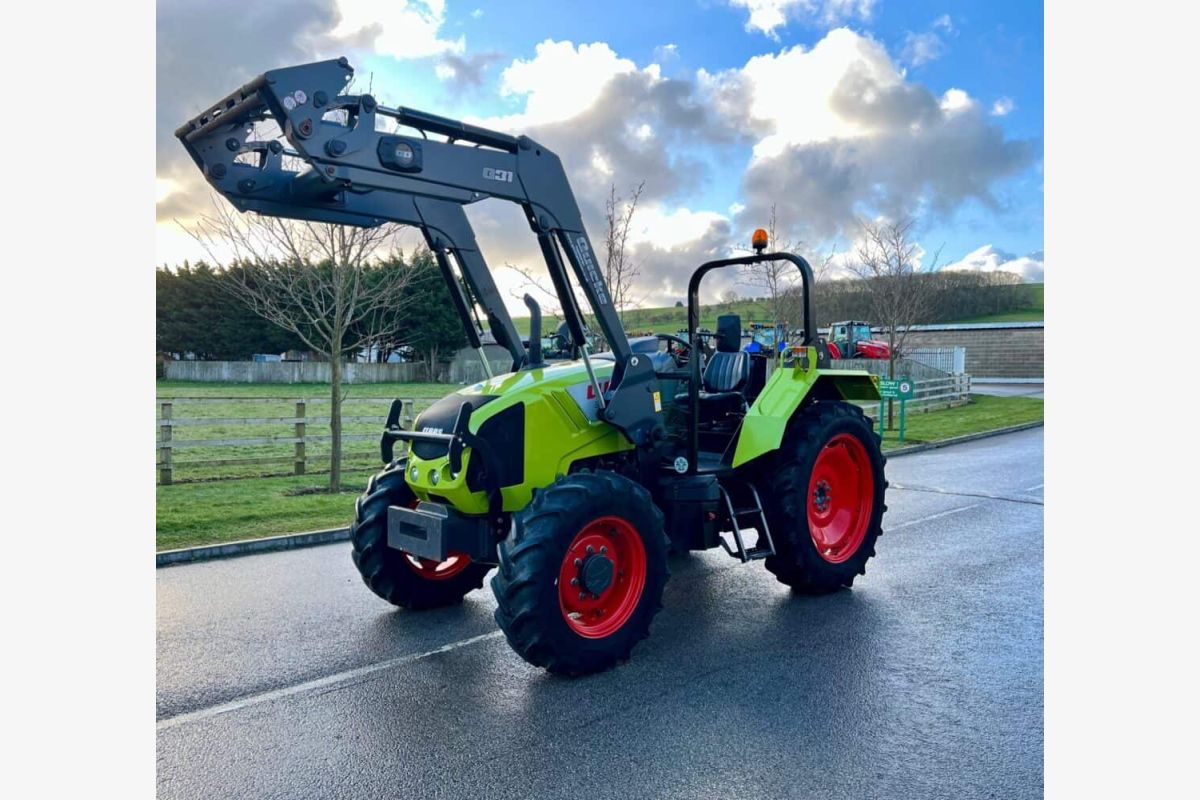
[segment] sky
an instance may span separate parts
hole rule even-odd
[[[157,18],[157,266],[200,260],[205,254],[184,229],[215,200],[172,132],[185,119],[267,69],[345,55],[381,104],[420,109],[535,138],[563,158],[594,246],[599,247],[610,186],[622,195],[645,183],[630,239],[640,273],[632,293],[642,305],[668,305],[683,297],[690,272],[704,260],[742,252],[755,227],[765,227],[773,205],[780,235],[812,260],[851,258],[863,221],[913,219],[924,267],[1009,271],[1036,282],[1044,278],[1043,121],[1043,12],[1041,3],[939,2],[884,0],[686,0],[526,3],[446,0],[260,0],[256,2],[159,0]],[[540,256],[519,208],[493,199],[467,209],[500,286],[515,295],[520,278],[503,263],[539,270]],[[728,278],[708,289],[752,295],[756,290]]]

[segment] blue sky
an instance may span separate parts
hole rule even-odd
[[[184,116],[264,69],[345,54],[382,102],[415,107],[530,134],[564,156],[594,240],[607,185],[621,192],[645,180],[639,257],[645,261],[643,295],[651,301],[670,299],[687,270],[709,253],[744,241],[775,203],[786,236],[813,254],[852,251],[857,218],[913,216],[924,249],[961,268],[1007,269],[1039,281],[1043,273],[1043,29],[1041,4],[875,0],[670,0],[666,2],[546,2],[311,0],[305,4],[261,2],[230,31],[222,0],[198,11],[193,4],[161,0],[158,17],[159,160],[159,264],[198,256],[172,220],[186,221],[205,199],[204,187],[168,133]],[[519,215],[484,203],[470,212],[492,263],[527,261],[533,248],[511,224]],[[661,106],[667,90],[704,115],[701,122]]]

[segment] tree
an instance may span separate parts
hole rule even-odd
[[[640,267],[628,251],[628,238],[631,224],[644,188],[644,180],[630,192],[628,199],[617,197],[615,183],[610,185],[610,195],[605,204],[606,232],[604,243],[605,257],[604,277],[614,306],[617,310],[624,326],[624,312],[627,307],[637,303],[631,295],[633,282],[640,274]]]
[[[182,358],[237,360],[246,359],[257,353],[276,353],[305,347],[297,337],[263,319],[241,303],[230,303],[228,293],[217,283],[228,278],[224,272],[215,270],[202,261],[193,266],[185,262],[182,266],[173,269],[159,268],[156,272],[156,347],[159,352]]]
[[[909,217],[896,222],[884,221],[859,221],[862,237],[849,268],[861,281],[865,289],[874,321],[886,328],[889,345],[888,378],[895,378],[895,362],[904,343],[909,327],[926,314],[931,302],[930,283],[922,279],[935,269],[940,255],[940,248],[925,269],[919,272],[916,262],[922,250],[910,237],[914,221]],[[892,409],[889,403],[889,428],[892,423]]]
[[[406,300],[413,270],[400,259],[389,270],[378,267],[376,256],[381,250],[392,247],[397,226],[388,224],[373,229],[289,220],[253,214],[239,215],[228,203],[218,200],[213,214],[204,216],[188,231],[220,265],[219,252],[231,252],[232,258],[222,264],[226,279],[217,284],[257,314],[303,341],[308,348],[327,357],[331,367],[330,422],[331,443],[329,492],[341,491],[342,431],[342,359],[394,335],[395,312]]]
[[[410,260],[413,271],[407,301],[399,311],[399,319],[396,327],[398,343],[412,348],[428,365],[430,380],[437,380],[438,368],[442,355],[454,352],[468,344],[467,337],[440,270],[430,250],[422,248]]]
[[[733,305],[738,302],[739,296],[733,289],[724,291],[721,298],[723,305],[725,305],[727,310],[731,310]]]

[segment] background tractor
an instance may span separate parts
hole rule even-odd
[[[838,359],[847,358],[888,359],[890,352],[889,343],[872,338],[870,324],[862,321],[843,321],[832,323],[825,338],[826,345],[832,358]]]
[[[351,530],[353,560],[369,589],[392,604],[414,610],[457,603],[491,574],[496,620],[513,649],[529,662],[562,674],[584,674],[623,661],[648,633],[668,579],[668,550],[722,549],[742,562],[761,561],[781,582],[804,594],[849,588],[874,553],[885,507],[884,458],[870,424],[853,400],[877,401],[877,379],[863,372],[833,370],[815,327],[812,268],[801,256],[766,252],[766,233],[754,233],[754,255],[711,261],[697,268],[688,282],[688,334],[627,338],[620,324],[559,158],[541,143],[411,109],[382,107],[372,96],[345,94],[353,70],[341,59],[266,72],[175,131],[211,185],[241,211],[369,228],[391,221],[418,227],[436,257],[471,344],[480,350],[481,318],[514,359],[509,373],[489,376],[433,403],[408,431],[400,427],[400,401],[393,402],[380,445],[384,465],[357,503]],[[517,203],[524,211],[556,290],[575,359],[548,364],[543,356],[540,310],[530,296],[530,343],[523,347],[468,225],[462,206],[489,198]],[[709,355],[690,345],[699,341],[699,285],[709,272],[770,261],[795,267],[803,285],[804,313],[795,343],[781,352],[745,353],[737,315],[721,316]],[[588,302],[608,351],[593,356],[572,282]],[[259,139],[257,122],[272,121],[283,139]],[[381,132],[381,116],[395,123],[395,133]]]

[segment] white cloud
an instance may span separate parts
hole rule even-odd
[[[678,207],[668,211],[663,205],[638,207],[631,225],[629,235],[629,243],[634,246],[645,243],[662,250],[670,250],[687,246],[699,239],[715,224],[727,222],[727,218],[718,213],[709,211],[693,211],[685,207]]]
[[[940,107],[943,112],[950,114],[966,110],[976,106],[975,101],[963,90],[956,88],[951,88],[944,93],[940,101]]]
[[[724,89],[729,96],[749,96],[750,110],[741,110],[740,124],[756,137],[752,159],[743,177],[741,201],[747,209],[734,220],[735,227],[747,227],[769,215],[771,204],[776,204],[785,237],[817,242],[853,234],[855,217],[883,215],[894,218],[918,215],[933,218],[950,213],[969,197],[992,209],[999,205],[991,190],[996,180],[1032,164],[1032,144],[1007,139],[974,98],[961,88],[950,88],[939,95],[908,79],[879,41],[841,27],[830,32],[810,49],[795,47],[751,59],[743,68],[697,78],[702,87]]]
[[[752,94],[750,116],[761,123],[764,133],[753,149],[756,160],[776,155],[788,146],[867,136],[873,132],[878,120],[860,112],[863,107],[877,106],[881,114],[887,112],[888,93],[906,91],[905,78],[878,41],[842,27],[830,32],[808,51],[801,45],[753,58],[742,68],[713,77],[718,84],[742,81]],[[853,114],[843,107],[853,101]]]
[[[933,61],[940,57],[944,51],[944,45],[941,39],[936,33],[930,32],[914,33],[910,31],[906,35],[904,45],[901,52],[902,60],[914,67]]]
[[[534,58],[528,60],[516,59],[501,73],[500,84],[501,94],[507,96],[523,96],[525,101],[522,113],[485,121],[485,125],[513,129],[562,121],[578,115],[593,106],[602,91],[614,76],[637,71],[633,61],[618,57],[605,42],[576,45],[569,41],[558,42],[547,39],[536,46]],[[657,72],[654,64],[645,71]]]
[[[1041,251],[1019,257],[1001,250],[990,244],[983,246],[968,254],[962,260],[943,266],[941,271],[1010,272],[1018,275],[1026,282],[1044,282],[1044,255]]]
[[[373,47],[376,52],[400,59],[411,59],[464,52],[466,40],[461,36],[453,40],[440,38],[440,31],[445,19],[445,0],[392,0],[382,3],[371,0],[337,0],[337,8],[341,18],[330,34],[332,38],[348,43],[364,43]]]
[[[943,14],[935,19],[932,24],[932,28],[942,30],[949,34],[954,34],[956,29],[949,14]]]
[[[1015,103],[1011,98],[1005,97],[1001,97],[994,102],[991,109],[992,116],[1004,116],[1012,112],[1015,108]]]
[[[171,194],[175,192],[178,187],[177,182],[168,178],[162,178],[156,177],[156,203],[160,203],[167,199]]]
[[[832,30],[810,49],[794,47],[750,59],[742,68],[711,74],[699,69],[693,78],[662,78],[654,65],[643,66],[621,57],[604,43],[542,42],[533,58],[512,62],[502,81],[511,95],[526,101],[523,110],[489,124],[503,124],[549,146],[562,157],[589,230],[594,234],[604,226],[600,200],[614,183],[622,191],[645,180],[646,189],[632,242],[643,269],[637,294],[668,297],[681,291],[679,279],[704,260],[725,255],[778,204],[782,236],[821,249],[832,240],[854,238],[857,217],[918,215],[924,220],[953,212],[968,198],[994,208],[993,182],[1032,163],[1029,143],[1007,139],[967,91],[953,87],[937,93],[909,80],[880,42],[845,28]],[[714,149],[743,142],[753,147],[739,195],[720,202],[721,213],[687,201],[704,183]],[[562,83],[563,72],[583,73],[583,81]],[[521,263],[537,263],[532,246]]]
[[[802,16],[829,25],[834,25],[847,20],[855,19],[870,20],[876,0],[730,0],[730,6],[746,9],[749,13],[745,27],[747,31],[759,31],[774,39],[778,39],[775,29],[786,26],[788,19]]]
[[[479,19],[484,15],[484,11],[480,8],[476,8],[471,12],[470,16],[474,19]]]

